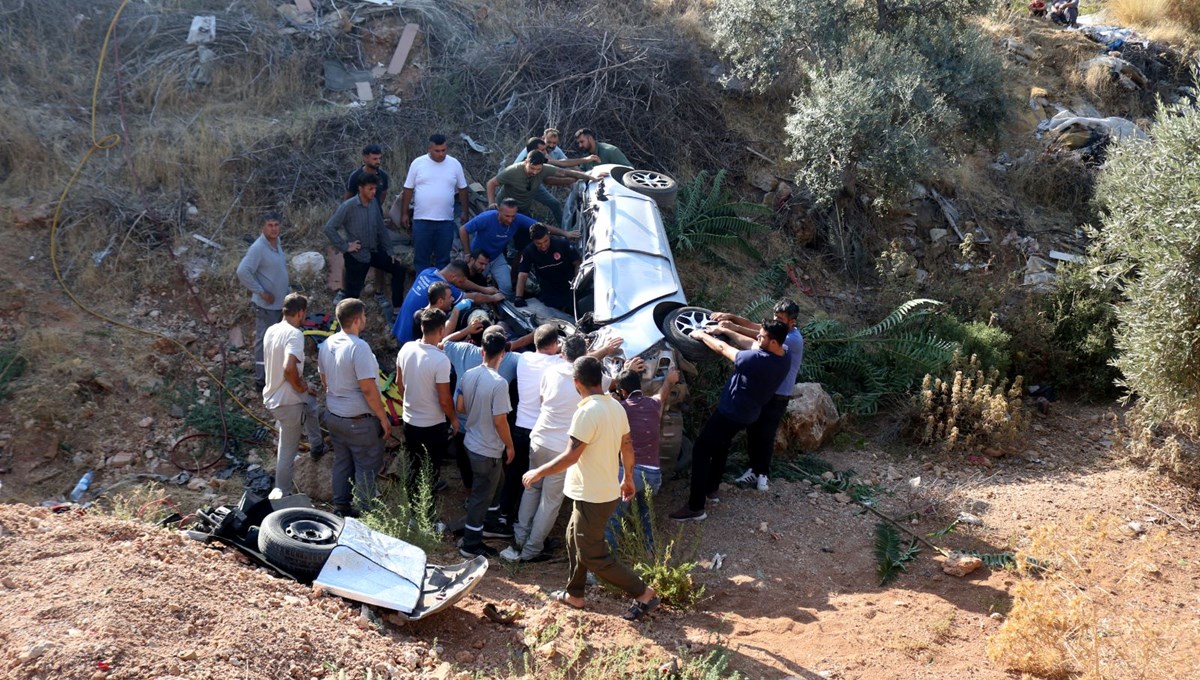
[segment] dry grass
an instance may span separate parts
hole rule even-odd
[[[1153,40],[1173,44],[1182,44],[1194,47],[1200,44],[1200,4],[1192,0],[1108,0],[1106,6],[1109,15],[1120,25],[1136,27]]]
[[[1187,611],[1153,593],[1164,591],[1149,585],[1189,577],[1191,555],[1179,554],[1163,529],[1136,536],[1115,519],[1101,521],[1089,516],[1076,527],[1046,527],[1034,532],[1028,545],[1018,552],[1017,560],[1022,579],[1013,590],[1014,602],[1006,621],[988,643],[989,657],[1009,670],[1049,678],[1169,680],[1194,677],[1196,649],[1200,649],[1200,632],[1189,619]]]

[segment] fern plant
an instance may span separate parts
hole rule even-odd
[[[732,193],[724,184],[727,171],[721,170],[714,176],[703,170],[678,191],[674,214],[667,219],[665,229],[672,249],[676,251],[696,251],[715,256],[717,247],[735,246],[759,260],[764,259],[761,253],[751,242],[749,237],[768,233],[770,228],[749,218],[753,216],[770,214],[770,209],[758,204],[734,201]]]
[[[905,546],[902,541],[899,531],[887,523],[881,522],[876,524],[874,551],[878,566],[877,572],[880,578],[880,586],[885,585],[895,578],[901,570],[905,570],[907,563],[915,559],[919,553],[920,549],[917,541],[913,539]]]
[[[838,401],[843,412],[868,415],[876,412],[882,398],[903,394],[927,373],[938,373],[953,359],[957,344],[919,330],[924,318],[943,303],[927,299],[915,299],[904,303],[878,323],[853,333],[840,322],[826,318],[815,318],[800,329],[805,341],[805,355],[800,374],[803,381],[818,382]]]

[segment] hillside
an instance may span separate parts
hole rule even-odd
[[[1106,363],[1061,343],[1063,325],[1049,319],[1057,253],[1085,253],[1093,187],[1107,141],[1047,130],[1056,113],[1121,118],[1143,133],[1154,129],[1155,101],[1195,99],[1185,46],[1128,38],[1120,60],[1085,68],[1105,47],[1084,34],[1014,14],[979,18],[978,26],[1004,61],[1008,111],[985,141],[948,134],[933,171],[905,199],[876,212],[865,193],[843,198],[837,220],[807,203],[784,140],[785,92],[749,93],[707,45],[704,2],[641,2],[605,9],[572,3],[352,2],[311,22],[271,2],[69,2],[54,7],[18,2],[0,19],[0,262],[0,424],[0,504],[0,674],[21,678],[262,677],[616,677],[652,675],[673,659],[695,677],[739,672],[750,678],[1004,678],[1022,670],[1056,678],[1053,668],[1030,661],[1039,647],[1093,655],[1060,663],[1069,677],[1190,677],[1195,667],[1196,493],[1131,462]],[[1011,375],[1058,387],[1060,397],[1000,459],[916,447],[903,437],[904,401],[856,421],[816,458],[875,489],[880,509],[943,545],[987,554],[1029,550],[1094,565],[1062,576],[1053,598],[1028,574],[987,567],[964,579],[946,576],[927,549],[894,582],[880,587],[873,550],[875,516],[798,478],[773,480],[769,494],[734,488],[707,524],[679,531],[677,544],[706,593],[694,610],[665,609],[641,629],[619,621],[621,601],[597,588],[592,612],[566,612],[544,596],[561,585],[566,558],[513,570],[494,564],[484,583],[461,607],[417,625],[361,621],[358,607],[255,570],[232,552],[203,547],[142,521],[168,503],[183,513],[233,500],[273,469],[274,445],[256,440],[267,418],[250,378],[253,319],[233,272],[263,210],[284,209],[286,252],[325,251],[322,229],[365,142],[382,142],[395,187],[431,132],[444,131],[473,181],[481,183],[548,121],[564,130],[593,126],[638,164],[686,180],[725,168],[737,197],[770,207],[760,259],[740,250],[676,252],[689,300],[742,313],[783,294],[798,298],[805,317],[872,323],[907,298],[936,297],[963,321],[1002,329],[1011,336]],[[1051,620],[1000,636],[1002,624],[1031,603],[1070,613],[1091,642],[1065,635]],[[39,506],[61,501],[87,469],[96,471],[87,510],[54,514]],[[388,62],[408,23],[422,26],[400,74],[363,73]],[[330,311],[333,293],[322,275],[292,281],[318,311]],[[710,372],[694,378],[691,429],[722,377]],[[374,314],[365,333],[386,366],[398,347]],[[316,499],[326,499],[324,467],[303,465],[296,484]],[[515,627],[492,623],[480,613],[488,601],[526,612]],[[371,81],[372,102],[336,87],[340,68]],[[218,17],[212,41],[188,43],[194,15]],[[687,483],[671,480],[659,508],[675,508]],[[981,525],[945,529],[964,510],[983,519]],[[430,554],[434,561],[455,561],[449,539]],[[462,498],[454,482],[441,507],[458,508]],[[679,528],[662,517],[660,532],[669,540]]]

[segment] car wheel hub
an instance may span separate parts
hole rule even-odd
[[[701,311],[690,311],[679,315],[674,320],[674,324],[677,330],[686,336],[695,330],[704,330],[710,321],[709,315]]]
[[[318,544],[327,543],[334,539],[334,530],[323,523],[312,520],[298,520],[285,527],[284,532],[288,537],[305,543]]]
[[[626,174],[627,182],[642,187],[654,189],[666,189],[672,187],[672,181],[666,176],[660,173],[653,171],[637,170]]]

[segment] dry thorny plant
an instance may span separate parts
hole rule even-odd
[[[1193,677],[1200,648],[1200,634],[1182,603],[1173,603],[1154,594],[1146,585],[1171,580],[1177,572],[1193,570],[1189,556],[1180,554],[1164,529],[1154,529],[1144,534],[1113,518],[1102,521],[1090,516],[1074,527],[1045,527],[1035,530],[1016,558],[1021,579],[1013,590],[1014,600],[1006,621],[988,643],[989,658],[1009,669],[1048,678],[1117,679],[1163,679]]]

